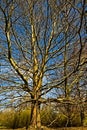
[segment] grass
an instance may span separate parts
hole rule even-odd
[[[65,127],[61,128],[51,129],[46,129],[49,130],[87,130],[87,127],[72,127],[64,128]],[[44,130],[46,130],[45,128]]]
[[[55,128],[57,129],[49,128],[46,127],[42,130],[87,130],[87,127],[75,127],[63,128]],[[11,130],[13,129],[8,129],[0,127],[0,130]],[[25,128],[17,128],[19,129],[14,129],[17,130],[27,130]],[[30,129],[30,127],[28,130],[33,130],[35,129]]]

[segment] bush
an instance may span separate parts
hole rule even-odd
[[[0,126],[4,126],[5,127],[14,129],[17,128],[21,128],[26,127],[27,129],[30,123],[30,110],[28,109],[24,109],[26,110],[23,110],[19,112],[17,110],[17,112],[13,110],[9,110],[1,112],[0,113]],[[41,119],[42,125],[52,127],[62,127],[66,126],[67,120],[67,116],[60,112],[59,111],[57,112],[54,108],[50,106],[47,106],[41,109]],[[71,126],[80,126],[81,124],[81,122],[80,113],[75,111],[75,114],[73,111],[71,118]],[[87,126],[87,114],[85,114],[84,125],[85,126]]]
[[[51,125],[52,127],[54,123],[51,122],[53,122],[55,120],[56,116],[55,112],[52,110],[53,109],[48,107],[46,108],[41,110],[41,119],[42,125],[47,126],[49,126],[51,123],[53,124]]]
[[[72,119],[72,126],[77,126],[75,127],[80,126],[81,126],[81,121],[79,113],[78,113],[74,115]]]
[[[11,111],[3,111],[1,115],[0,114],[1,119],[0,124],[1,122],[1,125],[6,127],[11,128],[13,124],[14,116],[14,111],[10,110]]]
[[[86,113],[83,125],[86,126],[87,126],[87,115]]]
[[[65,126],[66,121],[66,117],[62,114],[55,112],[56,111],[52,108],[48,107],[44,109],[42,109],[41,114],[41,119],[42,125],[52,127],[60,127]]]
[[[26,109],[21,112],[20,113],[20,118],[19,116],[20,120],[19,123],[19,127],[22,127],[20,128],[24,127],[28,128],[28,127],[30,123],[30,110]]]
[[[6,126],[4,127],[15,129],[15,128],[19,128],[20,126],[20,128],[25,127],[27,128],[29,124],[30,116],[30,111],[26,109],[27,110],[24,110],[20,112],[16,112],[12,110],[8,111],[5,111],[1,114],[0,115],[1,120],[0,121],[1,126]]]

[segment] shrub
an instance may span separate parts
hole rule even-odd
[[[19,116],[20,120],[19,123],[19,127],[26,127],[27,128],[30,123],[30,110],[26,109],[20,112],[20,118]]]
[[[86,126],[87,126],[87,115],[86,113],[83,125]]]
[[[16,112],[12,110],[8,111],[5,111],[1,114],[0,115],[1,120],[0,121],[0,125],[2,126],[6,126],[4,127],[15,129],[15,128],[19,128],[20,126],[20,128],[24,127],[28,127],[30,118],[30,111],[26,109],[27,110],[23,110],[20,112]]]
[[[41,119],[42,125],[47,126],[48,126],[55,120],[56,116],[56,115],[52,108],[47,107],[47,108],[41,110]],[[54,122],[53,124],[50,126],[53,126]]]

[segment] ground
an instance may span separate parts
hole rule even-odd
[[[42,130],[87,130],[87,127],[73,127],[69,128],[55,128],[57,129],[49,128],[45,128]],[[14,129],[17,130],[27,130],[25,128],[20,128],[18,129]],[[0,128],[0,130],[13,130],[11,129],[10,129]],[[30,127],[28,130],[33,130],[35,129],[30,129]]]

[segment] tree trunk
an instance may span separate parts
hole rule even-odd
[[[84,108],[81,108],[80,113],[81,122],[81,126],[83,126],[84,118],[85,117],[84,114]]]
[[[67,116],[66,128],[67,127],[71,127],[72,123],[71,120],[71,108],[69,107],[71,107],[68,103],[66,106]]]
[[[40,111],[40,105],[39,101],[33,101],[31,104],[31,119],[30,117],[32,127],[33,127],[37,130],[41,130],[41,124]]]

